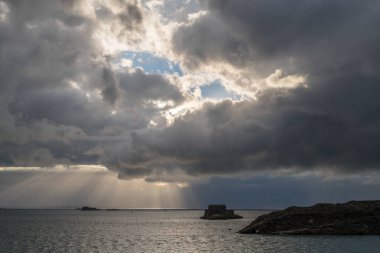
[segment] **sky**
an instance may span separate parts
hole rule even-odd
[[[380,199],[380,41],[380,1],[333,0],[289,1],[267,0],[86,0],[0,0],[0,207],[17,208],[69,208],[87,205],[108,208],[204,208],[210,203],[224,203],[235,208],[280,208],[292,205],[310,205],[319,202],[342,202],[354,199]]]

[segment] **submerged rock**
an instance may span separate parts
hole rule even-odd
[[[239,233],[250,234],[254,233],[259,234],[279,234],[302,235],[380,235],[380,201],[351,201],[343,204],[319,204],[309,207],[292,207],[260,216],[248,226],[239,231]]]
[[[243,218],[242,216],[234,214],[234,210],[232,210],[226,209],[226,205],[222,204],[224,205],[210,205],[209,204],[208,209],[205,210],[204,216],[200,217],[203,219],[217,220],[234,219],[238,219]]]

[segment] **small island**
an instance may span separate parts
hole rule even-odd
[[[210,205],[209,204],[208,209],[205,210],[204,216],[201,217],[201,219],[218,220],[235,219],[239,219],[243,218],[242,216],[235,214],[234,215],[234,210],[232,210],[226,209],[226,205],[222,204],[213,204],[215,205]]]
[[[101,210],[94,207],[84,206],[82,208],[78,208],[78,210],[83,211],[97,211]]]
[[[248,234],[276,234],[299,235],[380,235],[380,201],[352,201],[345,203],[332,204],[322,203],[307,207],[290,207],[286,209],[269,213],[258,217],[248,226],[239,231],[239,233]]]

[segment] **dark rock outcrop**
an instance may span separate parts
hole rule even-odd
[[[252,234],[252,233],[261,234],[279,234],[302,235],[380,235],[380,201],[351,201],[343,204],[319,204],[309,207],[292,207],[260,216],[248,226],[239,231],[239,233]]]
[[[205,210],[204,216],[200,217],[203,219],[217,220],[234,219],[238,219],[243,218],[242,216],[234,214],[234,210],[232,210],[226,209],[226,205],[222,204],[224,205],[210,205],[209,204],[208,209]]]
[[[101,210],[94,207],[83,206],[83,207],[78,210],[83,211],[96,211]]]

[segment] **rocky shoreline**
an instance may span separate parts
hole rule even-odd
[[[286,209],[269,213],[258,217],[251,224],[239,231],[239,233],[246,234],[277,234],[300,235],[380,235],[380,201],[352,201],[342,204],[326,204],[322,203],[309,207],[290,207]]]

